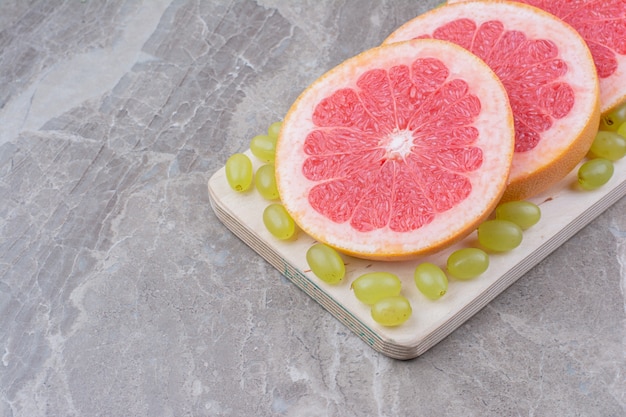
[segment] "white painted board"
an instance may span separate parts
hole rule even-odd
[[[541,207],[542,217],[538,224],[525,231],[522,244],[510,253],[490,254],[490,267],[484,274],[472,281],[458,281],[450,278],[448,292],[440,300],[432,301],[420,294],[413,281],[413,270],[420,262],[429,261],[444,267],[448,256],[453,250],[466,246],[478,247],[474,233],[458,244],[434,255],[401,262],[378,262],[343,256],[346,266],[346,278],[338,285],[327,285],[310,272],[305,257],[306,251],[315,241],[309,236],[300,231],[296,240],[286,242],[276,239],[266,230],[262,220],[263,209],[272,202],[265,200],[253,189],[243,193],[237,193],[228,186],[223,166],[209,179],[208,188],[212,208],[223,224],[297,286],[320,304],[372,348],[390,357],[398,359],[410,359],[421,355],[452,332],[528,271],[592,220],[626,194],[626,157],[615,163],[615,173],[609,183],[597,190],[585,192],[576,186],[576,170],[547,192],[530,199]],[[414,312],[408,321],[397,327],[383,327],[372,320],[369,307],[357,300],[350,288],[351,282],[365,272],[383,271],[396,273],[403,283],[402,293],[411,303]],[[247,150],[257,169],[260,165]]]

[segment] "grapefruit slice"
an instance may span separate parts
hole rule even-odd
[[[525,199],[546,190],[567,175],[587,153],[599,126],[599,86],[594,64],[588,48],[576,31],[556,17],[537,8],[519,3],[488,1],[472,1],[442,6],[408,21],[389,36],[384,44],[416,38],[434,38],[453,42],[471,51],[484,60],[500,78],[507,89],[515,121],[516,138],[515,151],[508,185],[502,201]]]
[[[515,1],[540,8],[558,17],[576,29],[586,42],[592,54],[597,70],[600,86],[600,102],[602,113],[606,112],[615,107],[626,99],[626,1],[620,0],[515,0]],[[461,2],[465,0],[448,0],[449,4]]]
[[[441,249],[468,235],[487,217],[502,196],[513,153],[514,133],[512,114],[504,87],[490,68],[474,55],[454,44],[435,40],[415,40],[373,48],[345,61],[316,80],[298,98],[286,114],[276,147],[275,167],[277,184],[283,204],[295,221],[306,233],[346,254],[373,260],[402,260]]]

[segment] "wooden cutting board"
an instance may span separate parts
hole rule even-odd
[[[262,220],[263,209],[272,202],[266,201],[253,189],[243,193],[234,192],[227,183],[223,167],[213,174],[207,184],[212,208],[223,224],[298,287],[310,296],[372,348],[390,357],[398,359],[410,359],[421,355],[456,329],[529,270],[606,209],[626,194],[626,157],[615,163],[615,173],[610,182],[598,190],[584,191],[576,186],[576,170],[550,190],[530,200],[541,207],[542,217],[538,224],[525,231],[522,244],[513,251],[502,254],[490,254],[490,266],[484,274],[472,281],[458,281],[450,278],[448,292],[440,300],[430,301],[418,291],[413,281],[413,270],[421,262],[430,261],[444,268],[448,255],[455,249],[468,246],[477,247],[475,232],[457,245],[434,255],[404,262],[377,262],[343,256],[346,266],[346,278],[338,285],[328,285],[310,273],[305,257],[306,251],[315,241],[301,231],[294,241],[284,242],[275,238],[266,230]],[[350,288],[351,282],[365,272],[383,271],[396,273],[403,283],[402,293],[411,303],[414,312],[408,321],[397,327],[382,327],[371,319],[369,307],[357,300]],[[257,169],[260,164],[247,150]]]

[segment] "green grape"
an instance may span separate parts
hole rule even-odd
[[[518,225],[510,221],[497,219],[483,222],[478,228],[478,241],[483,247],[496,252],[504,252],[509,251],[517,247],[521,244],[523,236],[523,231]]]
[[[312,272],[320,279],[325,282],[332,284],[340,283],[345,275],[345,265],[343,260],[336,250],[322,243],[316,243],[307,250],[306,257],[307,262]]]
[[[412,313],[412,309],[409,301],[404,297],[400,295],[383,298],[371,306],[371,316],[376,322],[382,325],[391,327],[400,325],[409,319]]]
[[[357,299],[366,304],[370,305],[375,303],[381,299],[386,297],[399,295],[401,290],[401,280],[394,274],[386,272],[370,272],[362,275],[355,280],[351,286]]]
[[[617,107],[608,112],[604,113],[601,118],[600,126],[600,130],[611,131],[616,131],[626,120],[626,101]]]
[[[276,182],[274,164],[265,164],[257,169],[254,178],[255,185],[262,197],[268,200],[275,200],[279,198],[279,194]]]
[[[271,138],[277,138],[279,134],[282,127],[282,122],[278,121],[280,122],[275,122],[270,125],[268,129],[268,136]]]
[[[489,265],[489,257],[487,253],[480,249],[476,248],[462,248],[451,253],[447,260],[447,271],[456,278],[462,280],[467,280],[472,279],[480,275],[486,271]]]
[[[622,135],[626,134],[626,123],[622,123],[617,132],[605,131],[598,131],[594,140],[591,146],[590,151],[594,156],[607,159],[611,161],[617,161],[626,155],[626,138]],[[619,132],[621,128],[622,133]],[[624,126],[623,130],[621,126]]]
[[[620,125],[617,130],[617,132],[621,137],[626,138],[626,122],[625,122],[621,124]]]
[[[268,231],[273,235],[279,239],[284,240],[292,238],[295,234],[296,231],[295,222],[282,205],[283,204],[275,203],[267,206],[263,213],[263,221]]]
[[[578,182],[581,187],[586,190],[593,190],[598,188],[607,183],[614,173],[614,167],[612,162],[603,158],[595,158],[583,163],[578,170]]]
[[[503,220],[508,220],[518,225],[523,230],[527,229],[536,224],[541,219],[541,210],[537,205],[528,201],[511,201],[499,205],[496,209],[496,219]]]
[[[252,183],[253,179],[253,169],[251,161],[247,155],[240,153],[235,153],[229,157],[225,165],[225,172],[228,183],[233,190],[240,192],[246,191]]]
[[[435,300],[440,298],[447,292],[448,284],[447,276],[439,266],[425,261],[417,266],[414,272],[414,280],[417,287],[421,293],[431,300]]]
[[[250,150],[257,158],[263,162],[273,162],[275,158],[276,144],[276,138],[273,138],[267,135],[257,135],[252,138],[250,145]]]

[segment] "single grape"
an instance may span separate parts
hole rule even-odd
[[[613,131],[617,131],[621,124],[626,123],[626,101],[617,107],[608,112],[604,113],[601,118],[600,126],[600,130]]]
[[[329,246],[321,243],[316,243],[307,250],[306,257],[307,262],[312,272],[320,279],[325,282],[332,284],[337,284],[345,277],[345,265],[343,260],[337,251]]]
[[[614,173],[614,167],[612,162],[603,158],[594,158],[582,164],[578,171],[578,182],[583,189],[588,190],[593,190],[598,188],[607,183]]]
[[[280,122],[275,122],[270,125],[268,129],[268,136],[271,138],[277,138],[279,134],[282,127],[282,122],[278,121]]]
[[[250,149],[253,155],[263,162],[267,163],[269,162],[273,162],[275,158],[276,144],[276,138],[265,135],[257,135],[252,138],[250,145]]]
[[[483,247],[496,252],[504,252],[509,251],[517,247],[521,244],[523,236],[523,231],[518,225],[510,221],[497,219],[495,220],[489,220],[480,224],[478,228],[478,241]]]
[[[283,204],[275,203],[267,206],[263,213],[263,221],[268,231],[273,235],[279,239],[284,240],[292,238],[295,234],[296,231],[295,222],[282,205]]]
[[[232,189],[238,192],[246,191],[252,183],[253,179],[253,168],[251,160],[247,155],[240,153],[235,153],[229,157],[225,165],[225,172],[228,183]]]
[[[626,138],[626,122],[624,122],[618,127],[617,132],[621,137]]]
[[[276,183],[275,174],[274,164],[265,164],[258,168],[254,176],[254,180],[257,191],[258,190],[262,197],[268,200],[275,200],[279,198],[279,194]]]
[[[523,230],[527,229],[536,224],[541,219],[541,210],[537,205],[528,201],[510,201],[499,205],[496,209],[496,219],[503,220],[508,220],[518,225]]]
[[[486,271],[489,265],[489,257],[487,253],[480,249],[476,248],[462,248],[451,253],[448,258],[446,267],[448,272],[457,279],[464,280],[472,279],[480,275]]]
[[[366,304],[370,305],[375,303],[381,299],[386,297],[399,295],[401,290],[401,280],[394,274],[386,272],[372,272],[361,275],[353,282],[351,286],[357,299]]]
[[[421,293],[431,300],[435,300],[440,298],[447,292],[448,284],[447,276],[439,266],[425,261],[417,266],[414,272],[414,280],[417,287]]]
[[[626,134],[626,123],[622,123],[623,127],[621,134],[619,129],[617,132],[605,131],[598,131],[594,140],[591,146],[590,151],[594,156],[607,159],[611,161],[617,161],[626,155],[626,138],[622,134]]]
[[[412,311],[410,303],[406,298],[400,295],[383,298],[381,299],[371,306],[371,315],[374,320],[381,325],[391,327],[400,325],[410,318]]]

